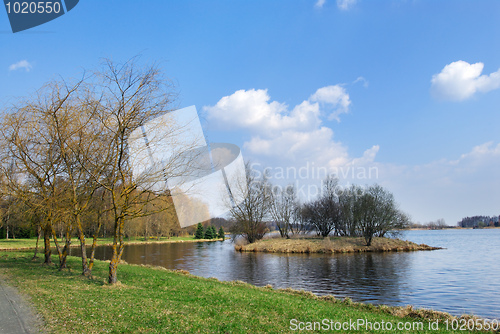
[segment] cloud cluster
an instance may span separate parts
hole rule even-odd
[[[338,85],[332,85],[334,86],[329,86],[318,89],[309,99],[309,101],[318,102],[323,106],[330,107],[333,109],[329,117],[330,119],[334,119],[340,122],[339,116],[343,113],[347,113],[351,102],[349,96],[346,91],[342,86]]]
[[[220,127],[238,127],[250,130],[254,133],[263,133],[267,135],[287,130],[293,130],[304,131],[318,128],[321,123],[321,114],[327,113],[329,118],[340,121],[339,116],[344,113],[348,113],[351,102],[348,94],[344,87],[337,85],[333,85],[320,88],[307,99],[290,110],[286,104],[275,101],[271,101],[267,89],[261,89],[239,90],[232,94],[221,98],[215,106],[208,106],[202,107],[208,116],[209,120],[217,121]]]
[[[215,106],[203,107],[207,113],[209,120],[217,121],[218,125],[223,128],[232,128],[236,127],[250,130],[254,133],[262,133],[269,134],[279,132],[288,129],[297,129],[304,130],[316,127],[319,123],[319,105],[305,101],[290,111],[285,104],[270,100],[267,90],[261,89],[253,89],[249,90],[239,90],[231,95],[221,98]]]
[[[455,101],[460,101],[468,99],[478,92],[485,93],[500,88],[500,69],[488,75],[481,75],[485,64],[480,62],[472,64],[460,60],[446,65],[440,73],[433,75],[431,82],[432,83],[431,90],[433,95],[439,99]]]
[[[18,62],[10,65],[9,67],[9,71],[15,71],[21,69],[25,69],[26,72],[28,72],[32,69],[32,65],[26,60],[22,60]]]
[[[203,107],[208,119],[212,125],[216,124],[218,128],[249,131],[251,138],[242,145],[250,153],[256,156],[264,158],[271,164],[276,163],[291,165],[300,165],[308,162],[327,167],[331,169],[354,164],[367,163],[374,160],[379,146],[372,147],[360,158],[355,159],[349,156],[347,149],[342,143],[333,139],[334,134],[331,128],[324,126],[322,118],[326,117],[340,121],[339,114],[348,113],[351,101],[345,88],[340,85],[333,85],[320,88],[307,99],[290,109],[287,105],[276,101],[272,101],[267,90],[260,89],[240,90],[219,100],[216,105]]]

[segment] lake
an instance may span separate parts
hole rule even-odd
[[[467,313],[483,317],[500,319],[500,229],[406,231],[402,239],[447,248],[441,250],[398,253],[364,253],[325,255],[321,254],[289,254],[241,253],[234,251],[234,245],[228,239],[224,242],[127,245],[122,259],[129,263],[158,265],[169,269],[182,269],[199,276],[217,278],[221,280],[240,280],[259,286],[270,284],[275,288],[291,288],[308,290],[319,295],[332,294],[339,298],[349,297],[356,301],[392,305],[411,305],[443,311],[456,315]],[[97,259],[110,259],[111,247],[98,247],[96,254]]]

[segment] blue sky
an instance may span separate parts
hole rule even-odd
[[[368,184],[378,182],[393,192],[402,209],[408,212],[415,221],[424,222],[444,218],[450,226],[463,217],[479,214],[500,215],[500,180],[498,173],[500,162],[500,1],[369,1],[365,0],[229,1],[82,1],[70,12],[55,20],[24,32],[12,34],[5,11],[0,10],[0,105],[5,106],[20,96],[27,96],[50,79],[78,77],[84,69],[96,68],[102,56],[123,61],[141,53],[142,62],[157,62],[177,86],[179,107],[196,105],[204,121],[210,141],[235,143],[242,148],[244,157],[276,173],[279,168],[313,166],[349,173],[376,168],[378,173],[370,178],[357,177],[342,179],[343,183]],[[311,176],[300,184],[308,186],[321,181]],[[295,182],[294,178],[275,182]]]

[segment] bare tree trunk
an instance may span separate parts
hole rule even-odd
[[[87,258],[86,247],[85,235],[84,235],[80,217],[80,214],[76,214],[76,221],[78,237],[80,242],[81,255],[82,267],[82,275],[86,276],[90,276],[91,272],[88,266],[88,262]]]
[[[60,265],[62,262],[62,252],[60,247],[59,242],[57,238],[56,232],[53,226],[53,225],[51,226],[52,230],[52,235],[56,249],[56,250],[58,254]]]
[[[124,245],[123,234],[124,220],[123,218],[119,218],[115,220],[115,231],[112,249],[113,252],[109,267],[108,283],[113,284],[117,283],[117,268],[123,253]]]
[[[66,269],[67,267],[67,257],[69,249],[71,243],[70,239],[67,238],[62,252],[60,257],[60,261],[59,270]]]
[[[6,221],[5,226],[6,224],[6,240],[10,239],[9,238],[9,230],[10,214],[10,205],[8,208],[8,212]]]
[[[38,249],[39,245],[39,242],[41,234],[41,228],[39,224],[37,224],[37,238],[36,245],[33,258],[32,257],[32,261],[35,261],[37,258]]]
[[[98,220],[98,226],[93,236],[93,241],[91,251],[88,268],[89,270],[89,274],[90,276],[93,267],[95,255],[95,250],[97,243],[97,239],[100,229],[102,225],[102,222],[99,217]]]
[[[80,245],[81,252],[82,256],[81,255],[82,265],[82,275],[86,276],[90,276],[91,274],[91,270],[89,269],[86,251],[85,239],[85,235],[84,237],[83,233],[79,233]]]
[[[51,234],[51,230],[50,226],[47,225],[44,229],[44,256],[45,254],[44,264],[48,265],[52,264],[51,256],[50,241]]]
[[[62,252],[59,270],[61,270],[67,268],[67,258],[68,254],[71,244],[71,231],[70,227],[67,227],[65,239],[65,245]]]

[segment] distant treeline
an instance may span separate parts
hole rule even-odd
[[[449,228],[452,226],[448,226],[445,221],[443,218],[433,221],[425,223],[414,223],[410,224],[410,228],[423,228],[435,230],[433,229],[440,229]]]
[[[466,217],[457,223],[457,226],[465,228],[468,227],[468,228],[493,226],[498,227],[500,226],[499,220],[500,216],[491,216],[493,217],[485,216],[474,216],[472,217]]]

